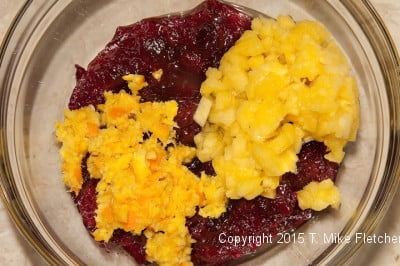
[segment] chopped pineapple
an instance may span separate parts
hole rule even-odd
[[[195,136],[194,140],[197,146],[197,154],[198,158],[202,161],[209,161],[213,159],[219,155],[223,153],[224,146],[223,145],[223,137],[221,133],[213,129],[212,126],[209,126],[208,129],[203,130],[203,131]]]
[[[218,178],[224,184],[227,197],[251,199],[260,195],[273,198],[281,175],[287,172],[296,172],[297,154],[305,141],[315,140],[324,142],[329,152],[324,158],[336,162],[341,162],[344,156],[343,149],[347,142],[355,140],[359,121],[357,87],[354,78],[350,76],[350,68],[344,55],[323,26],[317,22],[306,21],[295,23],[289,16],[279,16],[277,20],[257,18],[252,21],[252,29],[245,32],[233,47],[223,56],[218,69],[210,68],[206,74],[207,78],[201,86],[202,102],[211,103],[211,107],[200,104],[195,117],[202,117],[200,124],[204,124],[204,117],[208,117],[202,131],[194,138],[197,149],[197,155],[202,162],[212,160]],[[324,208],[333,202],[327,201]]]
[[[204,126],[206,122],[211,109],[212,103],[212,101],[206,97],[202,97],[200,101],[197,109],[193,117],[193,120],[198,124],[203,127]]]
[[[302,190],[297,192],[297,196],[299,204],[299,207],[303,210],[308,209],[312,209],[317,211],[321,211],[331,205],[333,208],[338,208],[340,204],[340,194],[339,190],[335,185],[331,179],[327,179],[320,182],[312,182],[305,186]]]

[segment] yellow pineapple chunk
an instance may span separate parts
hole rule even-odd
[[[193,120],[198,124],[203,127],[205,124],[209,115],[211,109],[212,103],[212,102],[209,98],[205,97],[202,97],[197,108],[195,113],[193,117]]]
[[[297,192],[297,196],[299,204],[299,207],[303,210],[307,209],[311,209],[316,211],[320,211],[330,206],[335,207],[333,208],[338,208],[340,204],[340,194],[339,190],[335,185],[331,179],[327,179],[320,182],[312,182],[307,185],[301,190]]]
[[[284,117],[284,111],[282,106],[278,105],[267,105],[259,102],[251,101],[243,101],[239,107],[237,111],[237,120],[242,129],[248,134],[253,141],[262,141],[274,135],[276,130],[279,126]]]
[[[259,56],[250,57],[248,61],[249,68],[254,69],[260,66],[264,63],[264,56],[262,55],[257,55]]]
[[[261,41],[257,35],[257,33],[253,31],[245,31],[241,37],[237,42],[232,48],[231,50],[233,53],[237,53],[246,56],[256,56],[261,55],[264,51]]]
[[[280,15],[277,18],[277,22],[279,26],[285,29],[289,29],[288,30],[292,29],[296,25],[292,18],[288,16]]]
[[[200,161],[205,162],[212,160],[223,152],[223,145],[222,136],[219,132],[215,131],[205,131],[200,133],[195,136],[194,141],[197,147],[197,157],[198,157]]]
[[[212,112],[209,117],[209,121],[212,123],[217,124],[221,126],[230,126],[235,120],[235,118],[236,108],[233,107],[225,110],[220,110]]]
[[[274,153],[270,148],[268,144],[257,144],[253,146],[253,156],[261,166],[263,169],[265,174],[271,176],[280,176],[287,172],[296,172],[296,163],[298,159],[295,153],[289,150],[285,151],[280,154]]]
[[[301,43],[296,56],[294,63],[291,68],[291,74],[295,77],[299,79],[306,78],[310,81],[314,80],[318,75],[321,71],[322,67],[321,61],[322,53],[320,45],[311,39],[312,38],[303,37],[302,43]]]

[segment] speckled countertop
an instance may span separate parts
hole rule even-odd
[[[0,202],[0,265],[6,265],[10,266],[17,265],[43,265],[44,263],[39,256],[18,233],[11,222],[1,201]],[[351,265],[400,265],[400,244],[371,244],[369,245],[364,245],[361,249],[351,261]],[[400,50],[400,0],[370,0],[374,5],[383,19],[392,35],[393,38]],[[380,235],[386,234],[400,236],[400,203],[400,192],[398,192],[386,216],[375,232]],[[11,21],[24,1],[22,0],[0,0],[0,41],[1,41]]]

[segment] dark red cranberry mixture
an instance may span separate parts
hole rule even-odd
[[[118,28],[114,37],[89,65],[86,70],[77,65],[76,77],[77,83],[69,103],[69,109],[75,109],[92,104],[94,105],[104,102],[103,94],[106,90],[116,92],[127,88],[121,76],[131,73],[144,74],[150,86],[141,90],[142,101],[158,101],[175,100],[180,104],[176,121],[179,126],[177,130],[177,141],[187,145],[193,145],[193,136],[199,132],[200,128],[192,119],[200,98],[199,88],[205,77],[205,71],[210,67],[217,67],[222,56],[250,26],[251,18],[235,9],[216,0],[208,0],[184,16],[177,16],[146,19],[135,24]],[[275,200],[259,197],[249,201],[242,199],[229,201],[227,212],[217,219],[207,219],[197,215],[187,219],[187,225],[193,238],[197,241],[193,246],[192,261],[197,265],[223,265],[234,259],[255,250],[257,246],[251,245],[241,247],[219,242],[218,236],[222,233],[229,235],[250,235],[275,234],[297,227],[312,217],[312,211],[299,209],[295,192],[311,181],[319,181],[329,178],[334,179],[337,173],[338,165],[323,158],[327,148],[321,143],[311,142],[303,145],[297,165],[299,174],[284,174]],[[82,165],[84,183],[79,195],[75,198],[75,202],[82,216],[85,227],[91,232],[95,231],[96,190],[97,180],[91,179],[86,169],[85,159]],[[136,236],[118,229],[107,244],[102,244],[107,248],[118,246],[132,255],[139,264],[146,264],[145,253],[145,245],[146,241],[144,236]],[[186,166],[197,175],[204,171],[208,174],[215,174],[211,163],[202,163],[196,159]],[[160,81],[155,80],[150,73],[163,68],[163,75]]]
[[[222,56],[250,26],[251,18],[226,5],[214,0],[210,0],[202,4],[185,16],[178,16],[159,18],[150,18],[129,26],[124,26],[117,29],[114,37],[89,65],[85,71],[82,67],[77,66],[76,76],[77,82],[69,103],[69,109],[75,109],[92,104],[96,105],[103,102],[103,91],[108,90],[116,92],[127,87],[125,82],[121,76],[132,73],[144,74],[149,86],[140,91],[143,101],[157,101],[176,100],[180,107],[176,119],[179,126],[177,130],[178,140],[184,144],[193,145],[193,136],[199,132],[200,128],[192,119],[200,98],[199,87],[204,80],[206,70],[210,67],[217,67]],[[160,81],[155,80],[150,73],[163,68],[163,74]]]

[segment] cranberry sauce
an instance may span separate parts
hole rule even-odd
[[[141,91],[143,101],[157,101],[176,100],[180,106],[176,120],[179,126],[177,130],[177,138],[182,144],[193,145],[193,137],[201,129],[192,119],[200,98],[199,87],[204,80],[206,70],[210,67],[217,67],[222,56],[250,26],[251,18],[235,9],[216,0],[208,0],[184,16],[174,16],[158,18],[149,18],[135,24],[118,28],[113,38],[101,52],[90,63],[86,70],[77,65],[76,77],[77,83],[69,103],[69,109],[75,109],[92,104],[95,105],[104,102],[103,95],[105,90],[118,91],[126,87],[125,83],[122,79],[123,75],[133,73],[145,75],[147,81],[150,85]],[[153,78],[151,73],[162,68],[163,73],[160,82]]]
[[[104,91],[117,92],[127,87],[121,76],[131,73],[144,74],[149,85],[140,91],[143,101],[157,101],[176,100],[180,106],[175,120],[179,126],[177,130],[177,141],[187,145],[193,145],[193,137],[200,131],[200,127],[192,119],[200,98],[199,86],[205,78],[205,71],[210,67],[217,67],[222,56],[250,26],[251,18],[235,9],[216,0],[208,0],[184,16],[175,16],[147,19],[132,25],[118,28],[114,37],[89,65],[86,70],[77,65],[76,75],[77,83],[69,103],[69,109],[77,109],[91,104],[95,105],[103,102]],[[326,147],[317,141],[304,144],[299,155],[298,174],[285,174],[277,191],[277,198],[272,200],[261,197],[248,201],[243,199],[229,201],[227,212],[217,219],[207,219],[197,215],[187,220],[187,225],[193,238],[197,241],[193,246],[192,257],[193,262],[198,265],[220,265],[255,250],[255,246],[236,247],[227,243],[220,243],[218,237],[221,232],[227,235],[251,235],[268,234],[275,235],[280,232],[294,228],[311,218],[311,210],[302,211],[298,207],[295,192],[313,180],[320,181],[327,178],[334,179],[339,165],[325,160]],[[83,186],[75,201],[86,228],[91,232],[95,231],[96,190],[97,180],[91,179],[86,169],[86,160],[82,162]],[[102,245],[108,248],[117,246],[127,251],[140,264],[146,264],[145,253],[145,236],[136,236],[117,229],[108,243]],[[211,175],[215,174],[210,162],[204,164],[197,159],[186,166],[198,176],[202,170]],[[150,73],[163,69],[161,80],[154,79]]]

